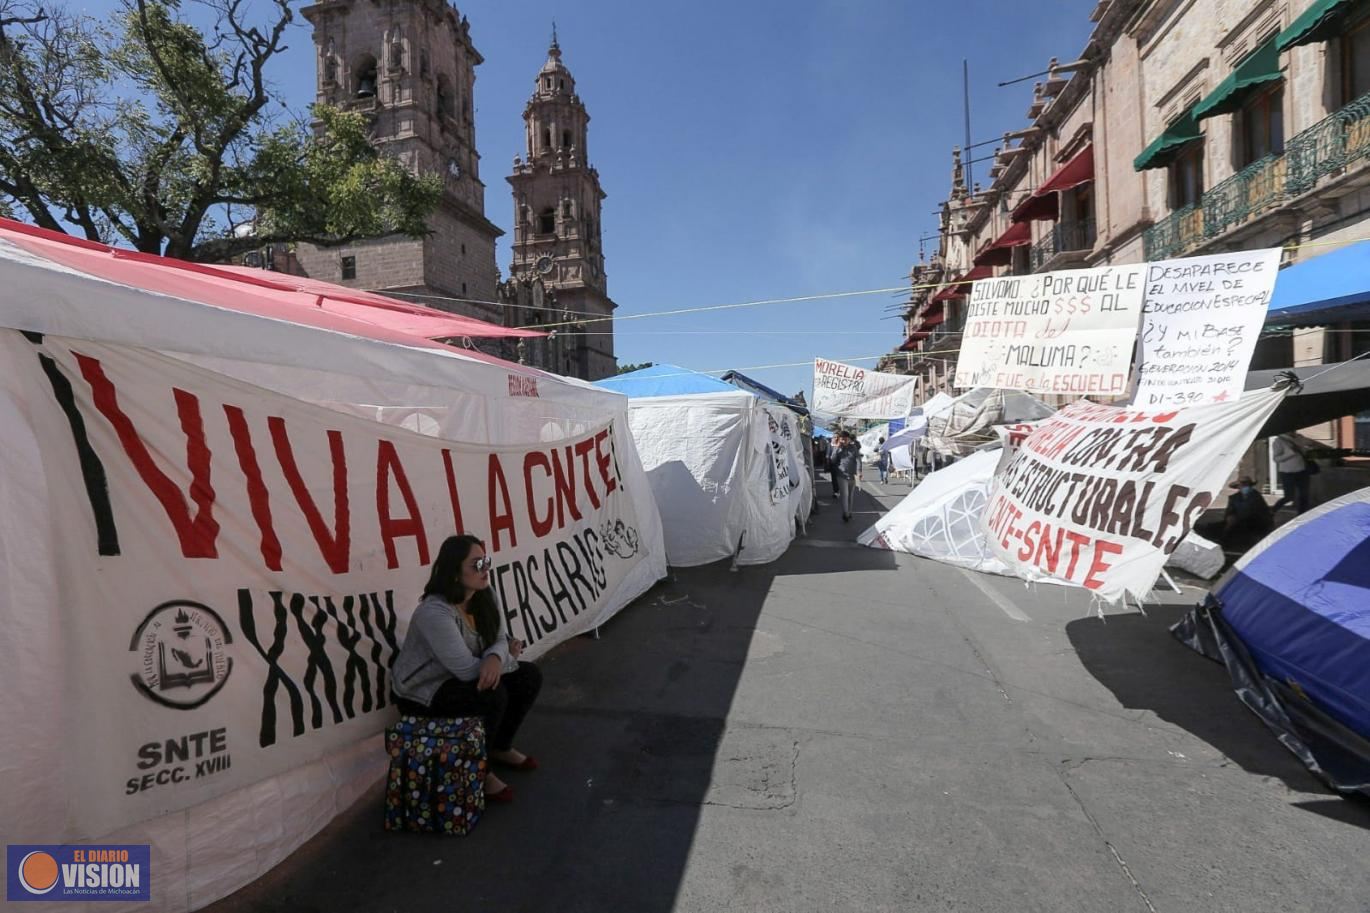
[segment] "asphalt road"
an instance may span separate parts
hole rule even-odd
[[[383,833],[379,787],[268,877],[209,909],[217,911],[679,911],[1138,911],[1370,911],[1370,804],[1339,798],[1321,787],[1235,698],[1222,667],[1186,650],[1167,629],[1202,592],[1188,588],[1146,608],[1096,614],[1082,592],[972,574],[921,559],[860,548],[851,540],[907,487],[868,484],[848,525],[827,505],[780,562],[731,574],[725,565],[679,571],[603,628],[600,639],[578,638],[543,660],[546,685],[519,744],[542,761],[540,772],[514,775],[517,803],[493,808],[466,839]]]

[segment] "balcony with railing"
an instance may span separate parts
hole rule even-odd
[[[1145,257],[1150,261],[1183,255],[1207,241],[1281,206],[1290,200],[1315,189],[1321,179],[1343,173],[1370,159],[1370,94],[1364,95],[1286,142],[1284,155],[1265,156],[1215,186],[1201,196],[1200,202],[1177,210],[1144,231]]]
[[[1069,260],[1082,260],[1093,249],[1096,238],[1096,228],[1094,219],[1057,223],[1048,234],[1032,246],[1030,256],[1030,268],[1034,272],[1049,268],[1060,268]]]

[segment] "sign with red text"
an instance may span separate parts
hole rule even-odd
[[[958,388],[988,387],[1021,390],[1031,393],[1107,397],[1127,393],[1133,351],[1141,314],[1145,265],[1135,264],[980,280],[973,283],[954,384]]]
[[[825,359],[815,359],[812,411],[848,419],[882,419],[903,418],[913,410],[917,380],[915,376],[884,373]]]
[[[996,471],[983,521],[990,549],[1019,576],[1053,578],[1084,586],[1112,603],[1129,594],[1138,599],[1150,591],[1167,558],[1209,507],[1219,506],[1221,490],[1261,426],[1283,399],[1283,391],[1264,390],[1247,393],[1237,402],[1153,413],[1076,401],[1020,438],[1010,434]]]
[[[1264,249],[1147,263],[1146,289],[1140,343],[1139,383],[1133,404],[1142,410],[1232,401],[1241,395],[1254,349],[1265,320],[1281,257],[1280,249]]]
[[[56,479],[50,500],[61,542],[61,626],[72,710],[61,722],[71,766],[66,783],[85,828],[94,833],[190,806],[327,755],[381,729],[393,716],[390,668],[443,539],[462,531],[484,539],[506,630],[529,644],[525,659],[587,629],[642,555],[634,504],[619,468],[620,429],[609,423],[554,443],[490,447],[429,437],[285,397],[152,352],[48,337],[32,349],[48,382],[47,413],[34,423]]]

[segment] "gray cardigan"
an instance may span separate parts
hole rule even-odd
[[[480,639],[456,607],[437,594],[424,597],[413,614],[402,646],[392,668],[393,690],[397,696],[429,707],[441,684],[453,678],[466,682],[477,680],[482,659],[493,655],[499,657],[504,672],[517,663],[509,654],[507,634],[502,626],[494,643],[480,652]]]

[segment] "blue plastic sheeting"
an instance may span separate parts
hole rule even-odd
[[[1278,532],[1256,547],[1256,552],[1216,593],[1225,620],[1243,641],[1263,674],[1303,692],[1332,717],[1363,736],[1370,736],[1370,500],[1356,500],[1309,519],[1283,536]]]
[[[594,382],[597,386],[635,398],[671,396],[705,393],[738,393],[738,388],[711,376],[668,364],[661,364]]]
[[[818,438],[831,438],[834,434],[827,429],[815,426],[813,430],[813,437]]]
[[[1266,325],[1308,325],[1319,322],[1362,319],[1370,316],[1370,243],[1352,243],[1346,247],[1299,262],[1279,272],[1268,309]]]
[[[771,388],[737,371],[730,371],[722,375],[721,380],[747,392],[752,393],[764,399],[781,404],[806,416],[809,411],[806,407],[799,405],[793,398],[787,397]]]

